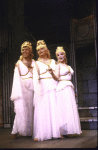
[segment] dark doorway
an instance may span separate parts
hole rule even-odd
[[[77,78],[78,94],[78,103],[79,107],[96,107],[97,105],[97,87],[96,70],[96,62],[95,53],[95,49],[94,45],[91,45],[89,46],[77,49],[76,52],[76,64]]]

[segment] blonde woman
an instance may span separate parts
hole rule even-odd
[[[59,138],[60,136],[59,128],[58,123],[57,117],[58,119],[57,112],[56,102],[55,91],[56,83],[57,83],[53,78],[51,74],[49,73],[48,69],[51,68],[52,68],[53,72],[55,69],[56,63],[55,65],[55,60],[51,59],[50,57],[50,53],[44,41],[45,40],[39,40],[37,43],[37,47],[36,47],[39,57],[37,61],[36,62],[36,68],[38,73],[39,79],[39,84],[38,88],[39,92],[39,97],[36,89],[34,96],[35,97],[34,102],[35,106],[34,111],[34,141],[41,141],[50,139],[55,138]]]
[[[53,75],[55,76],[54,79],[59,81],[56,87],[56,90],[57,106],[59,120],[60,134],[63,135],[72,135],[79,134],[81,133],[81,129],[79,116],[77,107],[75,98],[74,87],[71,81],[71,78],[74,72],[72,68],[68,65],[67,64],[66,52],[64,51],[63,47],[58,46],[56,50],[56,55],[58,62],[57,67],[56,74]],[[51,74],[53,74],[52,69],[50,69]]]

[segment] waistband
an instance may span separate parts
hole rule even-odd
[[[59,80],[57,81],[70,81],[72,80],[63,79],[61,79]]]
[[[26,78],[22,78],[24,81],[24,79],[28,79],[32,78],[33,80],[33,77],[30,77]]]
[[[45,78],[39,78],[39,80],[42,79],[54,79],[52,77],[49,77]]]

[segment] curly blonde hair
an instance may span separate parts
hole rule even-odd
[[[30,42],[26,41],[21,45],[21,51],[22,53],[22,49],[25,47],[29,47],[29,50],[32,51],[33,51],[32,48],[32,44]]]
[[[47,58],[50,59],[51,57],[50,53],[44,40],[39,40],[38,39],[36,48],[37,52],[42,48],[46,48],[48,50],[47,54]],[[40,58],[40,57],[39,56],[39,58]]]
[[[65,55],[66,56],[66,52],[65,52],[63,47],[62,46],[58,46],[56,50],[56,56],[57,58],[57,54],[60,52],[63,52]],[[65,62],[67,65],[67,59],[65,56]],[[59,61],[58,62],[59,64]]]
[[[32,44],[30,42],[26,41],[21,45],[21,54],[24,47],[28,47],[31,52],[30,57],[32,59],[34,55],[32,52],[33,51],[32,46]],[[19,59],[22,60],[23,60],[23,56],[21,55]]]

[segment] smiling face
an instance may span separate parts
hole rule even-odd
[[[29,48],[30,47],[25,47],[27,46],[23,47],[22,52],[23,59],[24,58],[30,58],[31,52]]]
[[[47,56],[48,51],[47,48],[43,47],[44,48],[40,48],[38,51],[38,53],[39,57],[43,57],[42,58]]]
[[[63,52],[58,52],[56,56],[57,56],[57,59],[59,63],[65,63],[66,61],[65,62],[66,58],[66,54]]]

